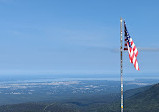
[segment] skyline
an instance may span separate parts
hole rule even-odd
[[[117,51],[120,47],[120,17],[125,19],[130,36],[132,37],[137,48],[139,48],[139,54],[137,58],[139,63],[140,71],[136,71],[133,66],[129,61],[129,57],[127,51],[124,54],[124,73],[134,73],[138,74],[143,73],[159,73],[159,45],[158,31],[159,21],[158,23],[159,16],[158,11],[159,9],[157,5],[159,1],[155,0],[151,1],[129,1],[121,0],[123,1],[95,0],[85,0],[77,1],[69,0],[69,2],[62,0],[54,1],[48,0],[46,1],[42,0],[38,1],[38,0],[33,1],[29,0],[25,1],[15,0],[0,0],[0,38],[0,75],[5,74],[77,74],[120,74],[120,52]]]

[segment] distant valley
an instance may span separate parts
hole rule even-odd
[[[5,110],[7,110],[3,112],[104,112],[106,110],[112,110],[112,112],[116,112],[119,108],[116,107],[117,105],[120,106],[120,81],[118,80],[111,80],[114,78],[88,78],[90,77],[82,78],[73,78],[69,77],[71,78],[54,78],[36,79],[30,78],[30,79],[2,81],[0,83],[0,111]],[[158,82],[158,80],[156,79],[137,79],[135,80],[125,80],[124,83],[124,88],[125,94],[124,92],[125,101],[131,104],[130,100],[131,101],[133,101],[136,95],[147,90],[154,84]],[[31,110],[27,110],[28,106],[31,107]],[[9,109],[14,109],[12,110]]]

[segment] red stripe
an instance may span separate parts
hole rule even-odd
[[[137,57],[138,53],[138,51],[137,51],[135,56]]]
[[[133,43],[133,42],[132,40],[131,43],[131,47]]]
[[[132,58],[130,54],[129,53],[130,62],[132,63]],[[131,47],[129,50],[129,51],[131,54],[132,49]]]
[[[133,60],[135,55],[136,54],[132,51],[133,52],[132,59]]]
[[[135,51],[136,47],[137,46],[134,46],[133,51]]]

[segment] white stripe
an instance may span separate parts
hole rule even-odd
[[[132,47],[133,49],[135,45],[135,44],[133,42]]]
[[[137,47],[134,51],[134,52],[136,56],[137,51]]]
[[[133,54],[133,50],[131,50],[130,54],[131,58]]]
[[[135,64],[136,57],[134,56],[133,60],[133,64]]]
[[[136,60],[136,69],[139,70],[138,63]]]

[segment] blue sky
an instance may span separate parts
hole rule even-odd
[[[120,44],[120,17],[123,17],[126,21],[128,30],[136,45],[139,49],[138,62],[139,62],[140,72],[134,70],[133,65],[129,63],[128,53],[124,52],[124,73],[159,73],[159,35],[158,37],[159,29],[159,13],[158,0],[144,1],[146,0],[135,0],[131,1],[123,0],[0,0],[0,70],[0,74],[120,74],[120,55],[118,51]]]

